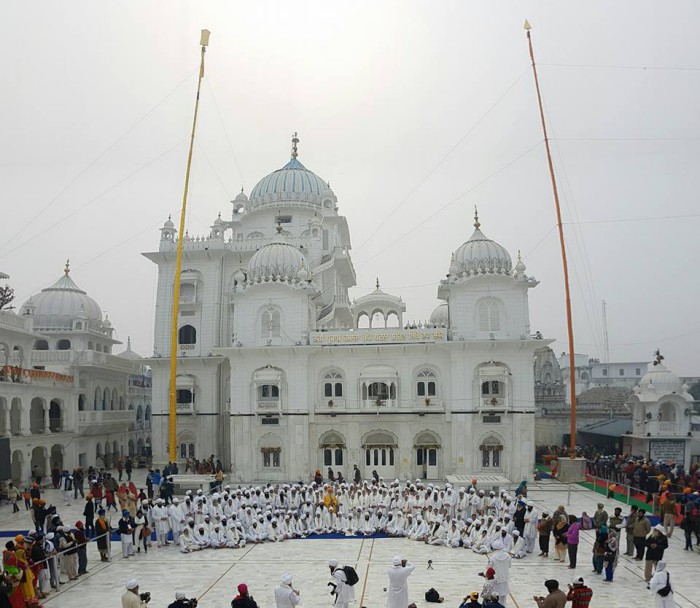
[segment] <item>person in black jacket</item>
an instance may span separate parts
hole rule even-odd
[[[239,595],[234,598],[231,603],[231,608],[258,608],[257,604],[253,598],[253,597],[249,595],[247,586],[244,582],[238,585],[238,591]]]
[[[665,535],[663,525],[657,524],[652,530],[651,535],[646,539],[645,572],[645,579],[648,584],[651,579],[653,572],[658,561],[662,560],[665,549],[668,547],[668,540]]]
[[[85,518],[85,534],[89,537],[94,536],[95,533],[94,522],[95,509],[91,493],[86,498],[86,502],[83,514]]]

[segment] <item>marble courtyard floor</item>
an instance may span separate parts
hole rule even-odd
[[[356,590],[357,607],[375,608],[386,605],[387,572],[393,555],[399,553],[418,567],[409,580],[410,599],[420,608],[427,608],[423,593],[434,586],[445,599],[445,605],[456,608],[470,591],[481,591],[483,580],[477,573],[485,569],[487,558],[465,550],[434,547],[402,539],[312,539],[248,546],[240,550],[209,550],[185,556],[172,546],[123,560],[118,542],[113,543],[113,557],[111,563],[100,563],[94,544],[90,544],[88,573],[77,581],[62,585],[60,592],[54,592],[43,602],[47,608],[66,608],[96,606],[103,608],[119,608],[125,580],[134,576],[141,581],[141,590],[152,592],[152,608],[164,608],[173,601],[175,590],[182,590],[190,597],[197,597],[201,608],[228,608],[240,582],[247,583],[260,608],[274,607],[273,590],[283,573],[293,574],[295,588],[301,591],[302,607],[330,608],[327,560],[333,558],[355,567],[360,577]],[[556,577],[563,588],[576,576],[583,576],[594,592],[592,606],[611,608],[654,606],[654,601],[643,580],[643,563],[621,556],[613,584],[601,582],[603,577],[593,574],[591,565],[592,533],[581,534],[577,570],[569,570],[566,565],[533,555],[521,560],[513,560],[510,595],[506,608],[534,608],[533,595],[545,595],[543,580]],[[700,551],[684,552],[683,532],[676,529],[666,555],[677,605],[682,608],[700,608]],[[552,510],[559,504],[567,504],[567,487],[555,481],[545,481],[532,485],[529,496],[541,508]],[[610,514],[615,506],[626,506],[574,485],[568,511],[578,515],[584,510],[592,514],[598,502],[603,502]],[[14,516],[8,506],[0,508],[0,530],[29,529],[29,515],[24,511]],[[47,499],[56,504],[66,523],[74,524],[82,510],[82,504],[64,505],[58,492],[47,490]],[[433,561],[433,570],[427,568],[429,558]]]

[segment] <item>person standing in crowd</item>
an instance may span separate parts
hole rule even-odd
[[[619,547],[618,530],[610,527],[608,538],[604,550],[603,564],[605,571],[605,577],[604,582],[613,582],[613,575],[617,562],[617,558]]]
[[[671,538],[676,524],[675,519],[677,514],[676,511],[676,507],[677,503],[675,497],[669,492],[665,492],[665,496],[660,509],[663,520],[664,535],[669,539]]]
[[[334,558],[329,561],[330,574],[333,580],[330,584],[334,587],[333,593],[335,597],[334,604],[337,608],[348,608],[350,602],[354,602],[355,598],[354,587],[348,584],[347,576],[344,570]]]
[[[543,583],[548,591],[548,595],[546,597],[540,596],[532,596],[539,608],[565,608],[566,600],[567,602],[566,596],[559,588],[559,582],[554,579],[548,579]]]
[[[17,489],[12,482],[9,482],[8,487],[8,500],[12,503],[13,509],[13,513],[16,513],[20,511],[17,503],[20,495],[19,491]]]
[[[566,544],[569,560],[569,569],[575,569],[577,565],[577,554],[579,542],[580,525],[575,515],[569,515],[569,525],[567,530],[564,534],[566,540]]]
[[[121,597],[122,608],[139,608],[145,605],[140,599],[139,588],[139,581],[136,579],[129,579],[125,585],[126,590]]]
[[[655,608],[675,608],[675,601],[669,573],[666,569],[666,563],[662,560],[657,563],[656,571],[649,584],[650,592],[655,596]],[[668,593],[663,594],[668,587]]]
[[[121,538],[122,554],[123,558],[128,558],[134,555],[134,549],[132,539],[133,538],[134,524],[133,520],[130,515],[128,510],[122,510],[122,516],[118,523],[118,530]]]
[[[619,506],[614,509],[614,515],[609,518],[608,525],[609,530],[615,529],[619,526],[621,528],[624,521],[622,515],[622,510]]]
[[[540,552],[538,556],[548,557],[550,540],[552,529],[553,521],[549,514],[545,512],[537,526],[539,538],[539,544]]]
[[[94,520],[95,508],[94,504],[92,500],[92,495],[88,493],[85,504],[83,515],[85,519],[85,533],[89,536],[94,536],[95,534]]]
[[[415,569],[415,566],[396,554],[393,558],[393,568],[388,571],[389,582],[388,593],[387,608],[404,608],[409,604],[408,587],[408,578]]]
[[[72,532],[75,539],[77,551],[77,562],[78,560],[77,572],[78,576],[82,575],[87,573],[88,558],[87,553],[87,545],[88,541],[83,531],[84,525],[82,521],[78,520],[75,525],[76,529]]]
[[[504,549],[501,539],[496,539],[491,545],[493,552],[490,557],[489,565],[494,571],[495,590],[502,604],[505,606],[509,592],[509,585],[510,569],[512,561],[511,557]]]
[[[126,461],[124,466],[124,470],[127,476],[127,481],[131,481],[131,479],[133,468],[133,463],[130,456],[126,458]]]
[[[592,589],[586,586],[582,577],[578,577],[572,582],[574,583],[568,585],[569,590],[566,596],[566,600],[571,602],[571,608],[588,608],[593,595]]]
[[[688,550],[692,551],[692,534],[694,530],[693,522],[689,513],[686,513],[683,518],[680,527],[684,532],[685,542],[684,550],[688,551]]]
[[[105,518],[105,510],[100,508],[98,511],[98,517],[95,523],[95,533],[98,551],[99,551],[102,562],[108,562],[109,560],[111,538],[110,540],[111,528],[109,523]]]
[[[598,503],[596,511],[593,516],[593,524],[595,529],[598,530],[602,525],[607,525],[609,514],[605,511],[603,503]]]
[[[248,586],[244,583],[242,583],[237,586],[238,594],[232,601],[231,604],[231,608],[258,608],[257,604],[254,599],[249,593]]]
[[[649,583],[652,577],[653,570],[662,559],[665,551],[668,546],[668,540],[665,535],[663,525],[657,524],[653,529],[650,536],[646,540],[645,578],[646,582]]]
[[[593,572],[597,574],[602,574],[605,551],[605,547],[609,536],[607,525],[602,525],[596,532],[596,536],[592,551],[593,555],[592,559],[593,567]]]
[[[568,530],[567,516],[565,514],[561,514],[555,522],[553,530],[553,534],[555,541],[555,556],[554,561],[564,562],[567,550],[567,544],[566,533]]]
[[[630,512],[624,523],[624,527],[626,535],[626,555],[632,557],[635,551],[634,536],[633,530],[637,519],[637,515],[638,507],[635,505],[631,505]]]
[[[118,474],[118,481],[121,482],[122,480],[124,468],[123,460],[120,456],[117,461],[117,465],[116,466]]]
[[[292,584],[293,580],[291,575],[286,574],[282,576],[281,583],[274,591],[274,595],[276,604],[276,608],[292,608],[300,603],[299,591],[293,589]]]
[[[638,509],[636,520],[633,527],[633,538],[636,551],[635,561],[642,561],[644,558],[646,543],[646,538],[652,529],[650,523],[646,517],[646,511],[643,509]]]

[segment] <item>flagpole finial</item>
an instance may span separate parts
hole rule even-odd
[[[291,158],[296,159],[298,155],[298,148],[297,144],[299,143],[298,133],[295,131],[293,135],[292,142],[292,149]]]
[[[200,45],[206,48],[209,44],[210,33],[212,33],[208,30],[204,29],[201,32]]]
[[[70,273],[70,260],[68,259],[67,258],[66,263],[64,268],[64,272],[66,276],[67,275]]]
[[[474,211],[474,224],[473,224],[476,229],[479,229],[481,224],[480,224],[478,216],[478,210],[476,205],[475,204]]]
[[[376,290],[379,290],[380,289],[380,285],[378,277],[376,279]]]
[[[526,19],[523,26],[525,30],[529,32],[532,28],[528,20]]]

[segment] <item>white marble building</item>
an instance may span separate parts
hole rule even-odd
[[[136,455],[150,447],[151,371],[129,347],[121,356],[111,354],[113,348],[121,343],[113,337],[114,330],[98,304],[76,285],[67,263],[63,275],[54,284],[32,297],[20,307],[18,315],[13,311],[0,311],[0,435],[10,438],[12,478],[25,484],[34,468],[46,476],[54,463],[67,469],[98,464],[111,466],[117,456]]]
[[[585,354],[575,354],[575,375],[576,395],[593,388],[632,388],[639,385],[648,365],[648,361],[640,362],[602,362]],[[568,353],[562,353],[559,359],[559,363],[566,388],[566,400],[570,403],[570,362]]]
[[[330,467],[348,477],[355,463],[366,477],[376,470],[383,478],[443,478],[447,475],[489,473],[518,481],[531,475],[534,458],[534,409],[533,356],[550,341],[530,338],[528,290],[536,286],[519,257],[515,267],[507,250],[484,235],[478,220],[437,275],[450,274],[436,285],[439,302],[428,323],[411,329],[404,326],[405,302],[379,288],[353,301],[347,292],[356,284],[349,229],[328,182],[304,167],[297,157],[296,136],[289,163],[259,180],[248,197],[243,191],[234,199],[230,221],[218,217],[205,237],[184,236],[180,302],[177,395],[178,458],[219,456],[237,480],[306,479],[312,469]],[[169,350],[177,235],[171,219],[162,226],[159,250],[144,255],[159,266],[153,368],[153,433],[155,462],[167,461]]]
[[[697,462],[700,454],[700,444],[693,431],[700,414],[694,403],[693,397],[688,392],[688,385],[684,383],[662,363],[658,359],[634,390],[634,395],[629,404],[632,410],[632,429],[630,434],[623,436],[623,448],[626,453],[645,456],[652,459],[683,464],[687,470],[691,463]]]

